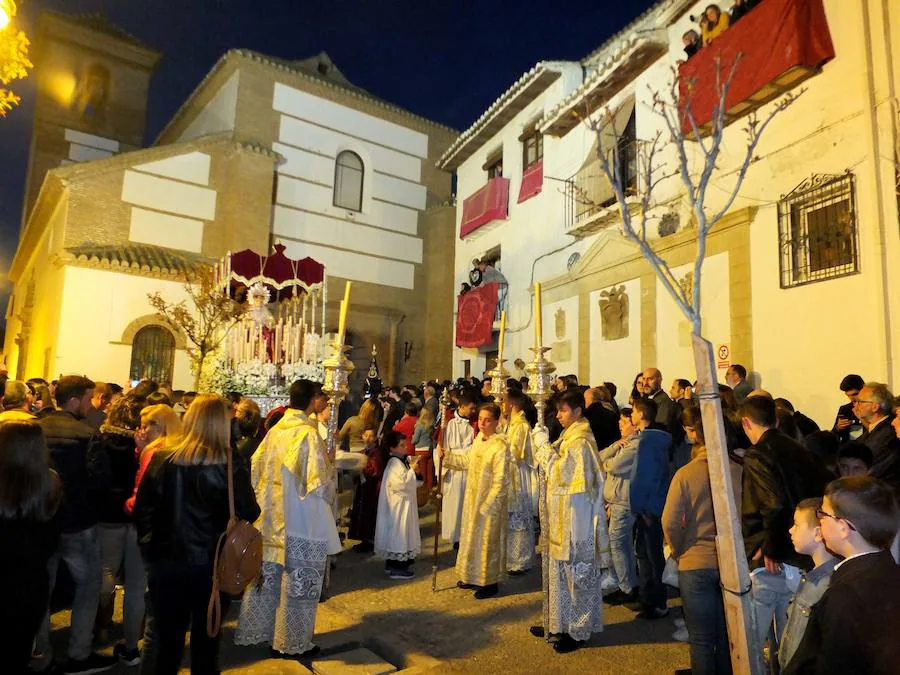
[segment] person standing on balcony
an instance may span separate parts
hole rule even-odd
[[[712,3],[704,10],[704,17],[706,21],[702,28],[703,45],[708,45],[730,27],[730,15],[722,12],[718,5]]]

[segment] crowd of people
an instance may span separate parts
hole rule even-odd
[[[421,547],[418,488],[435,480],[440,485],[440,536],[456,550],[457,585],[482,602],[498,596],[505,578],[541,570],[543,619],[529,630],[561,655],[578,649],[603,628],[603,604],[624,606],[646,621],[676,618],[673,638],[690,643],[691,673],[731,673],[715,515],[705,437],[696,384],[678,377],[665,392],[660,370],[649,367],[635,377],[625,406],[614,383],[584,387],[573,374],[557,378],[541,425],[525,379],[507,379],[501,396],[486,378],[390,387],[354,408],[343,405],[337,425],[338,451],[361,460],[349,483],[338,477],[334,458],[326,451],[328,400],[319,384],[301,379],[291,385],[288,404],[265,415],[248,397],[176,392],[146,380],[129,390],[70,375],[52,383],[5,381],[0,416],[0,535],[3,572],[16,581],[0,611],[0,644],[9,672],[99,673],[119,661],[147,673],[178,673],[189,629],[192,673],[218,673],[219,633],[208,626],[217,544],[229,518],[229,466],[236,517],[254,524],[263,541],[260,576],[241,595],[235,644],[268,645],[274,657],[312,657],[316,610],[336,557],[351,539],[353,554],[379,556],[391,581],[411,580]],[[849,374],[839,385],[847,399],[826,431],[784,399],[752,387],[745,368],[733,364],[719,389],[732,495],[740,519],[752,586],[723,591],[751,596],[758,636],[771,665],[787,673],[895,673],[900,652],[891,630],[900,605],[900,570],[896,567],[900,470],[900,418],[894,414],[897,403],[886,386]],[[54,659],[50,638],[50,608],[61,559],[70,574],[73,594],[66,660]],[[349,487],[353,492],[346,534],[337,493]],[[114,598],[119,585],[123,590],[122,629],[112,625]],[[110,658],[94,651],[115,633],[122,635]],[[682,616],[675,618],[670,605],[673,584],[679,589]],[[221,593],[223,612],[233,598]]]

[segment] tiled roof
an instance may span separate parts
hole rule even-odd
[[[182,117],[191,106],[195,98],[213,77],[230,60],[242,58],[255,62],[314,81],[352,96],[380,106],[392,112],[398,113],[422,123],[456,134],[457,130],[411,112],[405,109],[385,101],[354,85],[341,74],[339,78],[324,76],[311,70],[310,65],[311,58],[293,62],[246,49],[229,49],[215,64],[169,121],[157,137],[156,144],[165,135],[173,124]]]
[[[552,109],[546,112],[539,126],[543,132],[547,133],[551,126],[555,127],[581,103],[583,98],[611,79],[618,70],[633,61],[642,70],[666,52],[668,44],[661,31],[655,40],[653,35],[633,33],[625,37],[611,49],[605,50],[603,61],[598,61],[594,70],[584,79],[582,83]],[[566,121],[563,125],[567,130],[578,122]],[[628,77],[634,77],[633,72]]]
[[[212,260],[194,253],[145,244],[97,245],[88,243],[66,248],[65,253],[68,260],[77,264],[118,271],[155,276],[183,278],[187,274],[202,265],[212,264]]]
[[[469,128],[464,131],[439,159],[436,165],[440,168],[455,168],[469,156],[459,157],[488,126],[511,102],[549,73],[555,79],[561,75],[559,68],[568,62],[550,61],[540,61],[533,67],[519,78],[483,113],[476,120]]]

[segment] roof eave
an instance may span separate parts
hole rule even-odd
[[[559,62],[539,62],[536,66],[518,80],[486,110],[479,119],[465,131],[437,162],[437,167],[443,170],[455,170],[519,113],[540,95],[562,75]]]
[[[654,39],[638,38],[606,68],[586,78],[583,84],[564,100],[540,122],[541,133],[558,137],[563,136],[577,126],[581,120],[601,107],[645,70],[668,52],[668,43]],[[578,110],[583,107],[583,113]]]

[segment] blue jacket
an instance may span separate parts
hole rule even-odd
[[[649,428],[639,433],[636,466],[630,489],[631,509],[633,513],[651,515],[661,517],[664,507],[670,479],[669,462],[669,449],[672,443],[672,436],[665,431]]]

